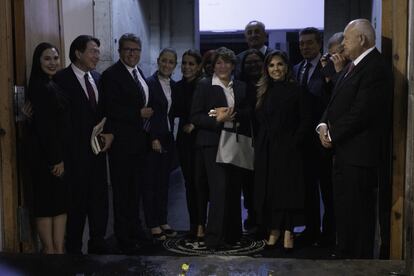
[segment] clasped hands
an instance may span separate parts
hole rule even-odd
[[[322,146],[328,149],[332,148],[332,142],[329,136],[328,131],[328,127],[325,125],[321,125],[318,130],[319,132],[319,138],[321,142]]]
[[[211,109],[208,114],[211,117],[215,117],[217,122],[224,122],[233,121],[237,112],[234,112],[234,108],[232,107],[216,107],[218,108]]]

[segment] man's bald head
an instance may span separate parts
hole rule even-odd
[[[357,19],[350,22],[346,27],[344,31],[344,39],[342,43],[344,47],[344,52],[346,56],[352,60],[354,60],[365,51],[370,48],[375,46],[375,31],[373,27],[370,22],[366,19]]]

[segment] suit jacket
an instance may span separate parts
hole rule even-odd
[[[322,66],[319,61],[311,76],[308,82],[307,87],[308,92],[311,94],[312,101],[311,101],[313,112],[313,122],[315,126],[320,119],[330,99],[330,97],[326,92],[325,86],[326,84],[324,76],[321,72]],[[302,69],[306,62],[305,59],[299,63],[295,65],[293,69],[296,79],[300,84],[300,73]]]
[[[336,156],[348,164],[359,166],[377,166],[379,163],[381,141],[385,134],[383,130],[386,126],[390,113],[390,109],[387,103],[391,101],[392,85],[392,76],[390,70],[387,69],[386,64],[378,50],[374,49],[356,65],[352,72],[346,76],[347,68],[343,70],[334,89],[332,97],[324,114],[321,121],[328,125]]]
[[[100,92],[99,85],[100,74],[94,71],[90,72],[98,88],[98,101],[95,111],[91,106],[89,101],[71,66],[69,66],[58,72],[54,77],[55,81],[59,86],[68,100],[71,117],[71,123],[69,127],[71,135],[71,144],[72,146],[70,156],[73,163],[73,171],[75,179],[84,178],[84,176],[90,173],[90,168],[94,166],[96,160],[100,159],[104,161],[104,154],[100,154],[96,157],[91,149],[90,140],[93,128],[97,124],[102,120],[104,113],[104,108],[103,104],[104,100],[103,94]],[[108,130],[108,126],[106,126],[106,130]]]
[[[196,141],[196,145],[207,146],[217,146],[219,142],[221,130],[223,127],[223,123],[218,123],[214,117],[210,117],[208,114],[210,110],[219,107],[227,107],[227,101],[223,89],[217,85],[212,85],[212,77],[201,79],[194,94],[191,110],[191,120],[198,130]],[[247,99],[245,83],[237,80],[233,80],[233,88],[235,100],[235,111],[237,114],[235,119],[240,123],[246,125],[248,122],[250,110]]]
[[[195,90],[199,80],[198,77],[190,82],[187,82],[184,78],[177,82],[173,91],[173,107],[174,117],[179,117],[179,122],[176,140],[177,147],[182,148],[190,149],[194,147],[197,130],[198,129],[194,129],[190,134],[184,132],[184,126],[191,123],[190,118],[191,107]]]
[[[158,71],[151,76],[147,80],[148,85],[150,92],[150,94],[148,106],[153,107],[154,113],[150,120],[150,124],[149,131],[151,140],[159,139],[162,145],[163,143],[163,139],[172,133],[174,124],[173,111],[172,112],[173,104],[171,104],[170,112],[168,109],[168,102],[163,91],[161,84],[158,77]],[[173,97],[173,92],[175,84],[174,80],[170,79],[171,97]],[[169,130],[168,125],[168,121],[171,127],[171,130]]]
[[[124,64],[120,60],[108,68],[102,73],[101,84],[102,90],[105,97],[105,106],[107,118],[114,136],[114,140],[110,152],[114,154],[143,154],[148,150],[147,135],[143,129],[143,119],[141,116],[140,111],[145,105],[142,95],[135,81]],[[138,71],[143,76],[141,70]]]

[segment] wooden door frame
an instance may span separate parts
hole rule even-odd
[[[11,0],[0,1],[0,58],[1,62],[0,67],[0,127],[5,130],[5,134],[0,137],[0,187],[2,190],[1,196],[2,228],[3,246],[2,251],[9,252],[17,252],[19,249],[18,233],[17,210],[18,203],[17,194],[17,177],[16,154],[16,142],[14,117],[13,100],[14,93],[13,89],[14,75],[13,71],[14,65],[13,56],[14,58],[13,37],[13,23],[12,19],[13,9],[13,5]]]
[[[390,259],[402,259],[404,256],[404,243],[403,239],[404,235],[404,193],[405,189],[406,157],[407,113],[408,88],[407,77],[407,55],[408,33],[408,0],[382,0],[382,23],[383,53],[388,57],[393,69],[394,84],[393,103],[393,126],[392,133],[393,137],[392,168],[392,191],[391,224]]]

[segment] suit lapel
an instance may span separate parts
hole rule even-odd
[[[162,103],[168,110],[168,101],[164,93],[162,86],[158,77],[157,70],[157,72],[153,73],[155,74],[153,75],[156,80],[156,84],[157,88],[156,90],[160,92],[159,94],[160,94],[159,96],[162,101]],[[171,85],[171,80],[170,82],[170,87]]]
[[[376,57],[375,56],[379,53],[378,52],[376,48],[372,51],[359,62],[357,66],[353,69],[351,73],[347,75],[346,74],[351,63],[349,63],[349,65],[343,69],[333,91],[335,91],[334,92],[330,101],[329,106],[331,103],[338,94],[339,92],[343,90],[342,87],[343,86],[359,73],[371,59]]]
[[[69,83],[72,83],[73,85],[71,90],[73,91],[77,91],[78,95],[77,95],[82,101],[83,102],[89,106],[90,106],[89,101],[86,95],[84,90],[81,85],[76,75],[71,67],[69,65],[68,70],[68,72],[71,79],[70,78]]]

